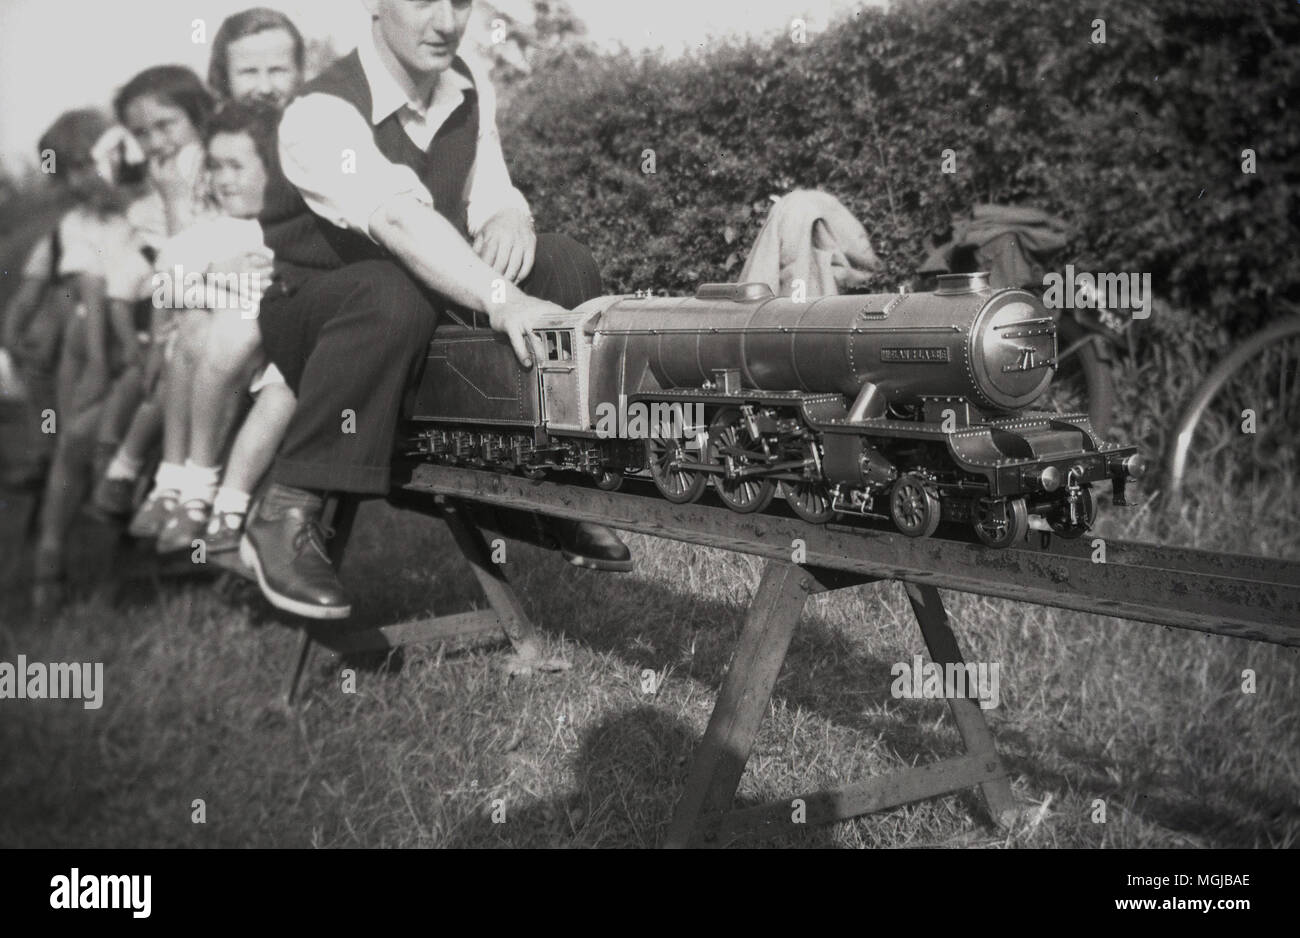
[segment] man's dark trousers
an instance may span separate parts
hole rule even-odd
[[[393,260],[366,260],[311,276],[289,297],[266,297],[258,317],[265,349],[298,397],[297,408],[270,476],[272,482],[301,489],[380,495],[388,493],[395,433],[406,391],[418,374],[439,316],[439,302]],[[588,249],[566,235],[538,235],[534,270],[519,286],[527,294],[571,309],[603,292],[598,266]]]

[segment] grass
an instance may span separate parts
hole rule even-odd
[[[753,558],[633,535],[638,572],[623,577],[575,570],[552,553],[511,544],[507,568],[554,654],[572,665],[567,672],[507,678],[500,648],[406,648],[384,659],[316,657],[303,706],[289,711],[277,701],[298,637],[249,593],[226,599],[200,581],[135,582],[111,588],[88,577],[73,605],[45,625],[18,616],[0,632],[0,660],[103,661],[106,705],[88,712],[77,702],[0,701],[0,846],[647,847],[660,843],[684,784],[693,747],[703,732],[761,570]],[[860,847],[1293,847],[1300,844],[1300,655],[1292,649],[954,593],[944,595],[967,660],[1000,663],[1002,702],[988,717],[1026,817],[1008,834],[989,827],[974,793],[957,794],[830,827],[742,842],[760,845]],[[910,610],[897,585],[875,585],[813,598],[793,643],[738,795],[744,804],[784,798],[956,754],[959,738],[943,703],[892,699],[890,666],[924,650]],[[363,509],[344,570],[358,607],[375,620],[466,608],[475,598],[449,536],[434,522],[374,503]],[[1253,492],[1214,469],[1200,470],[1180,508],[1103,509],[1101,535],[1300,558],[1295,479],[1265,477]],[[1174,367],[1155,378],[1122,362],[1119,438],[1140,439],[1153,449],[1201,370]],[[1241,692],[1244,669],[1257,674],[1257,693]],[[644,671],[656,673],[658,693],[643,693]],[[344,693],[344,668],[355,671],[356,694]],[[196,798],[205,802],[206,824],[192,823]],[[90,540],[82,546],[92,560],[103,552]]]

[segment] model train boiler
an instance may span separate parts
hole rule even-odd
[[[663,497],[680,504],[701,498],[710,483],[723,502],[737,512],[763,511],[779,493],[796,514],[813,523],[841,515],[888,516],[908,536],[929,536],[942,521],[966,524],[989,546],[1009,546],[1024,538],[1034,516],[1062,536],[1077,537],[1094,521],[1093,484],[1110,482],[1115,503],[1124,504],[1125,484],[1143,470],[1135,448],[1102,442],[1083,416],[1027,411],[1047,390],[1056,369],[1056,325],[1037,297],[1022,290],[991,290],[983,274],[942,276],[934,293],[847,295],[802,301],[775,297],[764,284],[708,284],[690,298],[604,296],[534,326],[544,358],[533,372],[520,369],[504,337],[460,324],[440,327],[430,349],[412,415],[414,450],[428,458],[535,474],[557,469],[587,472],[605,488],[616,488],[628,473],[647,471]],[[607,421],[614,407],[649,413],[647,421]]]

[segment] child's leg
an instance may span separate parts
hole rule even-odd
[[[137,363],[127,367],[113,383],[105,400],[103,414],[97,435],[98,446],[111,447],[114,453],[122,443],[144,398],[143,367]]]
[[[208,335],[194,380],[190,416],[189,458],[195,465],[209,467],[218,466],[222,450],[236,416],[247,385],[250,369],[260,348],[260,334],[256,319],[244,319],[239,310],[220,310],[213,312]]]
[[[48,609],[58,602],[57,585],[66,573],[66,551],[68,535],[89,488],[91,459],[93,454],[96,424],[100,416],[101,407],[92,407],[60,428],[38,523],[38,540],[36,557],[37,605]]]
[[[177,352],[165,366],[162,377],[163,435],[163,462],[182,466],[188,454],[190,415],[189,401],[194,362],[187,354],[178,347]]]
[[[260,389],[253,408],[237,435],[230,453],[222,483],[217,492],[212,515],[206,534],[209,552],[236,549],[253,491],[269,468],[282,441],[296,407],[296,398],[276,370],[271,380]]]
[[[133,389],[128,383],[133,369],[129,369],[121,379],[122,388],[116,389],[105,406],[105,414],[100,433],[101,442],[115,435],[112,423],[123,418],[129,421],[121,433],[121,442],[97,482],[93,497],[94,508],[100,516],[108,519],[129,517],[135,507],[136,483],[162,432],[163,414],[157,377],[162,365],[163,349],[160,344],[149,350],[144,364],[137,372],[138,381]],[[133,414],[126,410],[131,396],[138,401]]]
[[[172,372],[184,374],[184,388],[178,399],[184,403],[185,417],[183,426],[173,413],[173,401],[168,401],[168,439],[164,449],[167,463],[181,450],[172,448],[171,432],[184,430],[184,460],[175,508],[159,531],[157,548],[160,553],[186,550],[205,528],[220,477],[220,451],[243,392],[234,376],[256,350],[260,339],[255,320],[241,320],[239,311],[189,312],[181,325],[177,360],[185,363],[183,369],[173,368]]]
[[[105,399],[102,417],[97,431],[95,475],[97,479],[103,477],[107,468],[120,446],[133,421],[133,417],[144,397],[143,378],[143,369],[139,364],[128,366],[113,382]]]
[[[58,422],[72,423],[77,413],[84,408],[78,392],[86,365],[86,320],[71,309],[67,313],[68,318],[65,324],[63,343],[60,349],[56,377],[56,409]]]
[[[108,471],[110,477],[122,476],[134,489],[134,481],[165,425],[165,409],[162,397],[165,392],[160,378],[158,390],[140,406],[120,449]],[[183,464],[170,463],[165,460],[158,466],[149,495],[131,520],[128,531],[133,537],[155,538],[176,504],[183,473]]]
[[[124,436],[117,455],[134,467],[134,471],[116,477],[128,479],[137,479],[140,469],[148,458],[150,451],[158,444],[163,428],[163,406],[158,394],[148,397],[140,403]],[[111,466],[108,474],[113,475],[113,470]]]
[[[250,494],[270,467],[296,408],[296,397],[286,384],[278,383],[265,387],[259,394],[252,410],[238,433],[228,461],[221,487]]]
[[[161,378],[163,417],[163,458],[155,476],[153,489],[128,526],[128,533],[135,537],[152,539],[157,537],[180,504],[180,491],[185,482],[189,438],[190,386],[201,348],[206,326],[205,312],[186,310],[177,316]]]

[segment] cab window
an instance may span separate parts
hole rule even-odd
[[[565,330],[546,330],[539,333],[546,345],[547,361],[570,361],[573,359],[572,332]]]

